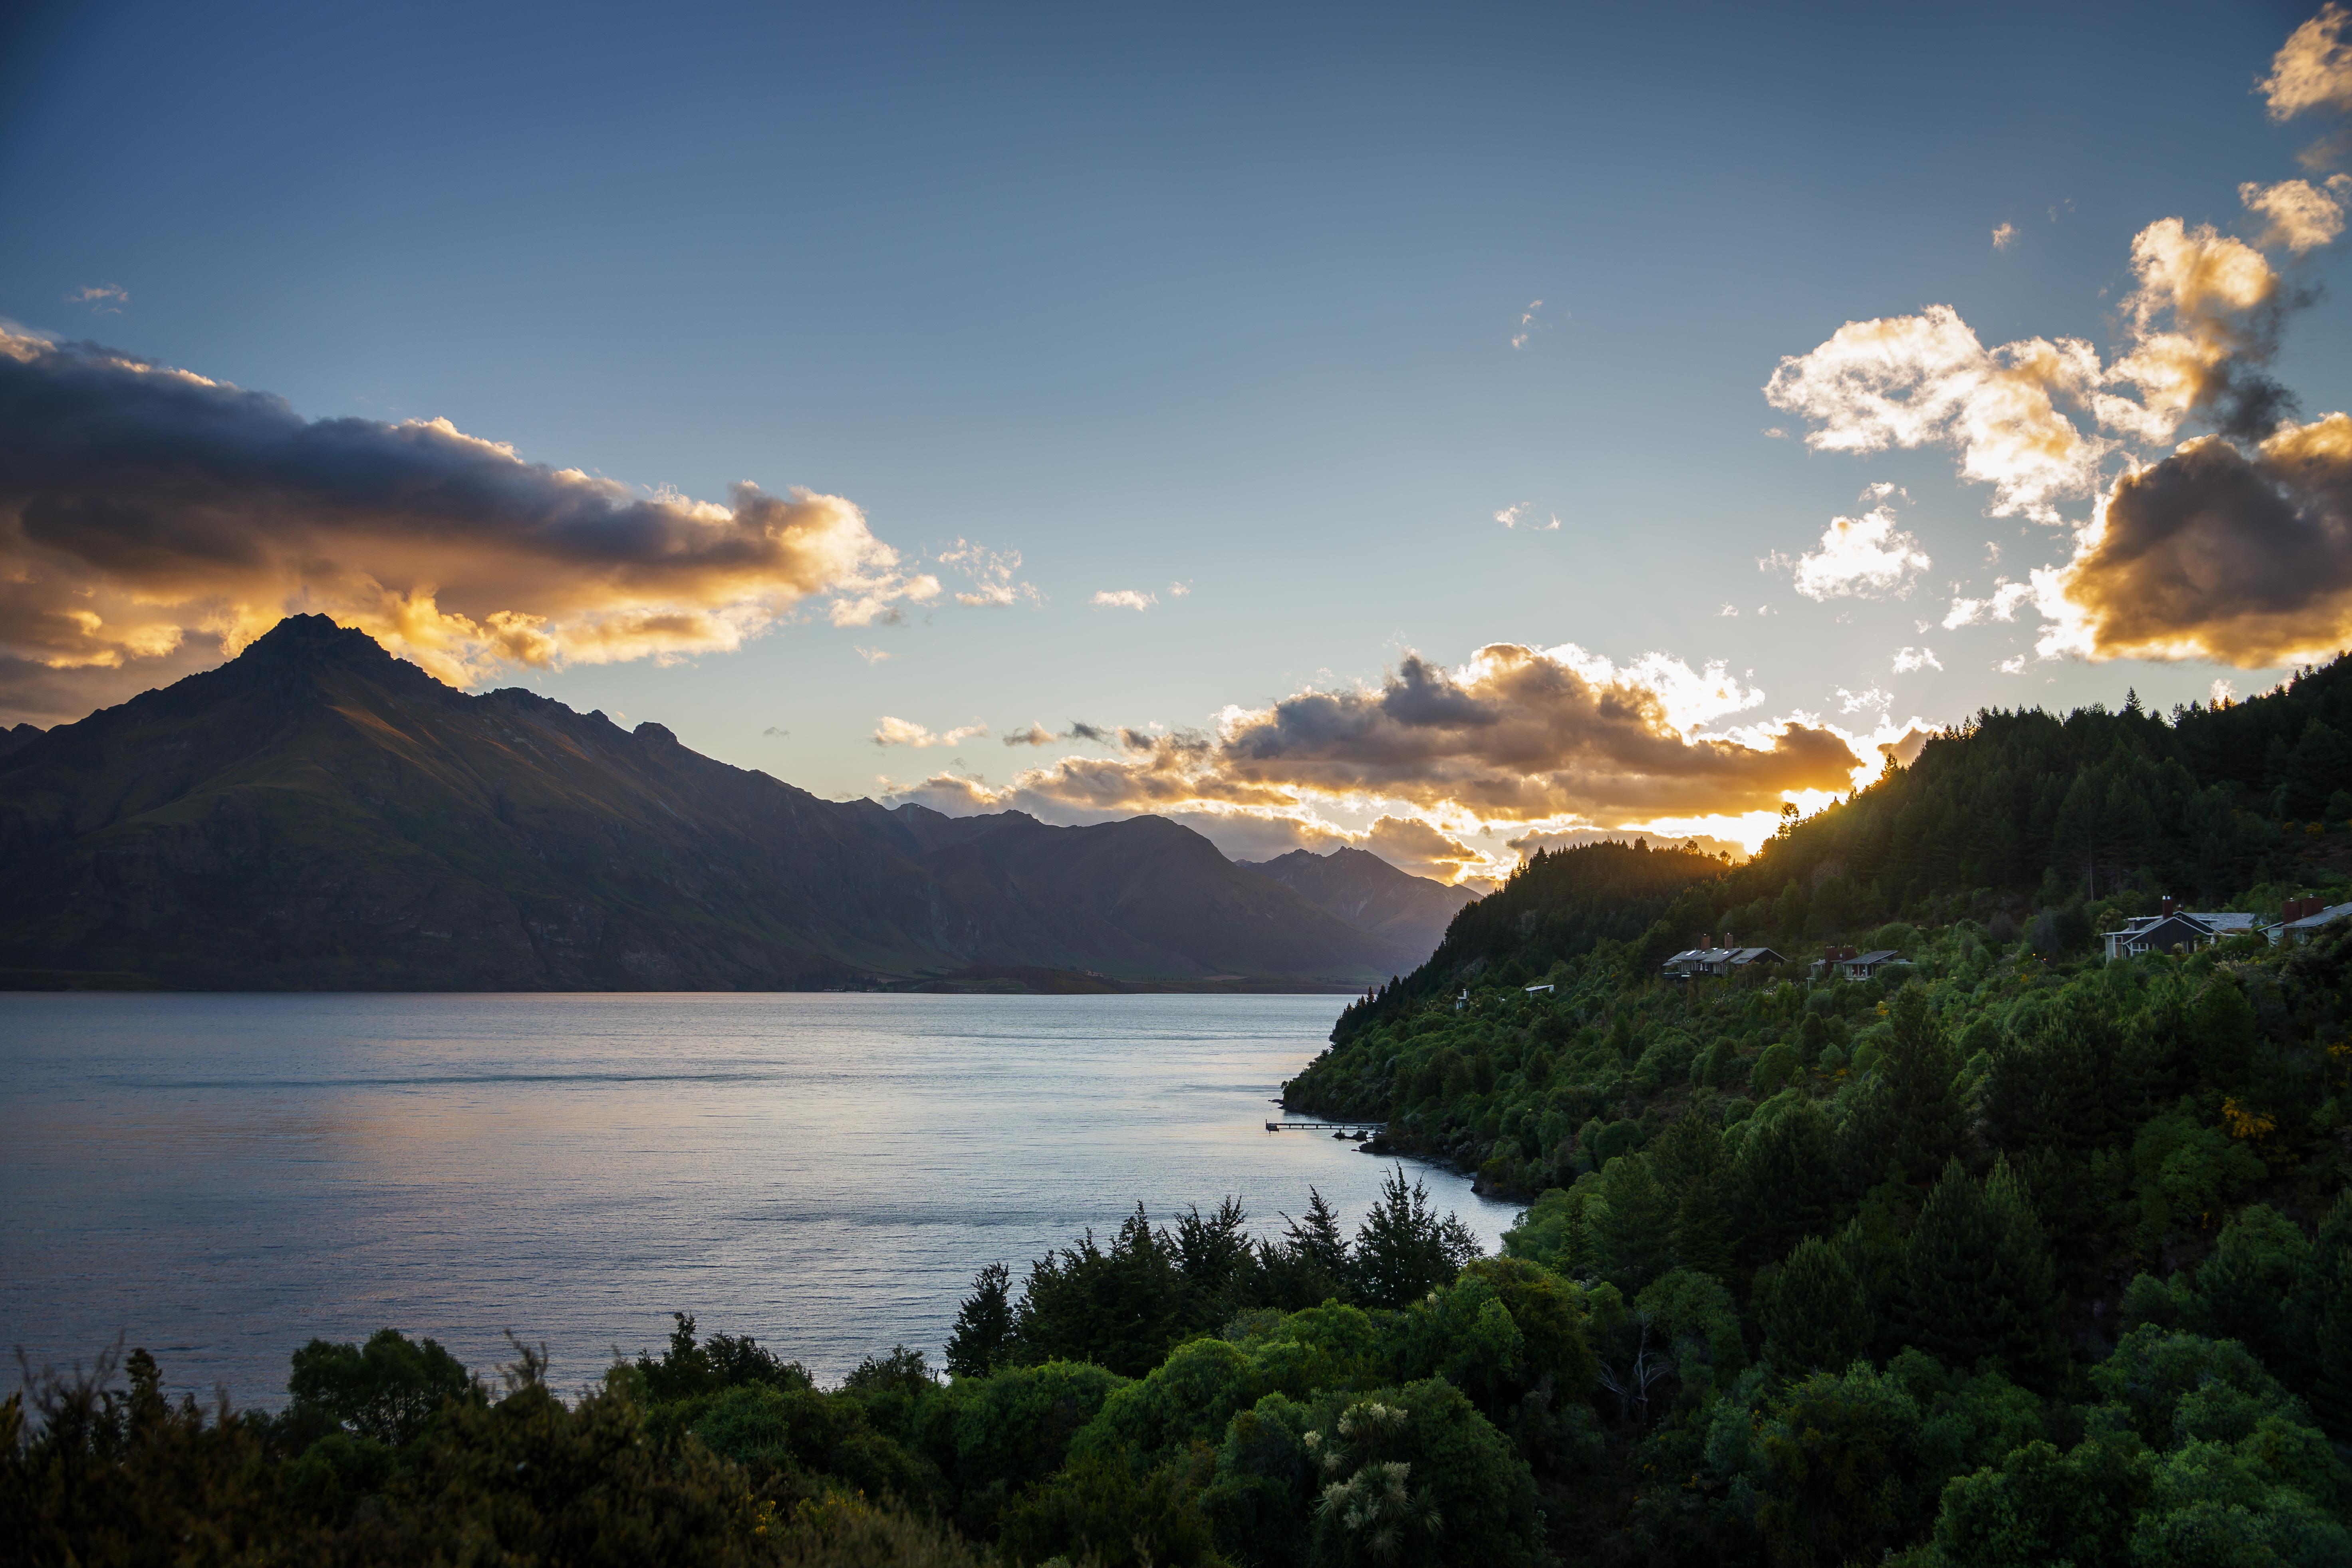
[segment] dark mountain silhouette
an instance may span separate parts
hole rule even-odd
[[[0,760],[0,970],[16,984],[321,989],[775,988],[916,983],[968,971],[1076,971],[1124,980],[1197,984],[1249,979],[1339,989],[1413,964],[1427,952],[1358,928],[1226,858],[1194,832],[1153,816],[1087,827],[1051,827],[1020,813],[952,819],[921,807],[835,802],[693,752],[656,722],[630,731],[520,689],[464,695],[323,616],[293,616],[226,665],[47,732],[12,731]]]
[[[1416,963],[1437,947],[1456,913],[1479,897],[1474,891],[1404,872],[1370,852],[1345,846],[1321,857],[1301,848],[1267,861],[1244,864],[1262,875],[1274,879],[1339,919],[1417,952]]]

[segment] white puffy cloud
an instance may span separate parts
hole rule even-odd
[[[2213,229],[2169,216],[2144,227],[2132,242],[2133,290],[2123,302],[2124,352],[2110,364],[2084,340],[2029,338],[1987,349],[1952,307],[1935,304],[1916,315],[1848,322],[1811,353],[1785,357],[1764,389],[1769,402],[1814,423],[1806,443],[1815,450],[1857,453],[1944,445],[1958,449],[1962,477],[1992,486],[1991,514],[2061,523],[2060,503],[2097,494],[2103,461],[2120,448],[2099,426],[2143,442],[2168,441],[2191,414],[2258,435],[2275,425],[2291,402],[2260,370],[2274,355],[2284,314],[2296,303],[2261,249]],[[2335,197],[2301,181],[2248,189],[2282,245],[2322,244]]]
[[[1963,476],[1995,486],[1993,512],[2055,522],[2057,500],[2092,492],[2104,445],[2081,432],[2054,405],[2056,396],[2082,396],[2099,382],[2099,356],[2083,341],[2029,339],[1988,351],[1952,307],[1937,304],[1914,316],[1849,322],[1810,353],[1785,357],[1764,390],[1773,405],[1814,422],[1805,443],[1815,450],[1861,453],[1937,445],[1958,447]]]
[[[1892,506],[1898,492],[1891,486],[1878,485],[1862,498],[1878,502],[1861,517],[1836,517],[1827,527],[1817,547],[1793,559],[1781,553],[1767,558],[1766,566],[1791,570],[1797,592],[1819,602],[1839,597],[1906,597],[1918,574],[1933,564],[1916,537],[1901,530]]]
[[[936,746],[954,746],[971,739],[986,737],[989,733],[988,726],[978,722],[934,733],[922,725],[886,715],[869,739],[878,747],[903,746],[915,749],[926,749]]]
[[[2020,608],[2033,602],[2034,591],[2031,584],[2012,582],[2005,579],[1997,579],[1994,591],[1985,598],[1956,597],[1941,624],[1946,630],[1992,621],[2012,622]]]
[[[1097,608],[1122,608],[1142,612],[1157,603],[1156,595],[1136,590],[1103,590],[1093,594],[1091,604]]]
[[[1910,673],[1925,668],[1942,670],[1943,667],[1932,649],[1923,647],[1906,647],[1896,650],[1892,658],[1892,668],[1897,673]]]
[[[1006,606],[1021,603],[1042,605],[1043,594],[1033,584],[1015,578],[1024,560],[1018,551],[997,552],[959,537],[949,548],[937,553],[935,560],[961,573],[971,585],[953,595],[959,604],[972,607]]]

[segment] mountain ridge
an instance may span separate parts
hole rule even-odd
[[[651,721],[631,731],[519,688],[462,694],[323,616],[290,616],[229,663],[13,744],[0,760],[0,969],[20,984],[149,984],[195,988],[457,989],[792,989],[922,983],[975,966],[1090,972],[1126,982],[1294,979],[1304,989],[1351,989],[1419,958],[1226,858],[1196,833],[1160,817],[1062,829],[1018,814],[954,819],[920,808],[827,801],[765,774],[701,757]]]
[[[1434,952],[1458,911],[1478,900],[1474,891],[1405,872],[1369,851],[1344,845],[1322,856],[1300,848],[1265,861],[1240,863],[1284,884],[1344,921],[1409,946]]]

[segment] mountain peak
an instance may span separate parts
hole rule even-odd
[[[235,662],[260,665],[339,663],[374,667],[397,661],[369,634],[340,625],[324,614],[296,614],[288,616],[246,648]]]

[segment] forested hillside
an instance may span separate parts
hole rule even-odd
[[[2194,907],[2270,910],[2298,891],[2342,900],[2352,814],[2342,660],[2259,700],[2178,712],[1985,713],[1733,868],[1676,849],[1606,844],[1538,858],[1454,923],[1432,963],[1348,1009],[1328,1051],[1286,1089],[1293,1110],[1387,1121],[1386,1147],[1444,1159],[1533,1201],[1509,1250],[1630,1307],[1640,1328],[1600,1347],[1603,1395],[1626,1443],[1605,1486],[1620,1531],[1591,1546],[1658,1560],[1874,1561],[1885,1551],[1940,1562],[2344,1562],[2338,1445],[2352,1441],[2352,1205],[2339,1202],[2352,1150],[2352,928],[2278,948],[2251,934],[2201,951],[2105,962],[2094,933],[2172,893]],[[1689,984],[1662,979],[1660,963],[1702,933],[1727,933],[1791,961]],[[1868,981],[1814,978],[1806,961],[1838,941],[1904,957]],[[1721,1287],[1728,1317],[1701,1332],[1682,1300]],[[1808,1478],[1776,1501],[1753,1468]]]

